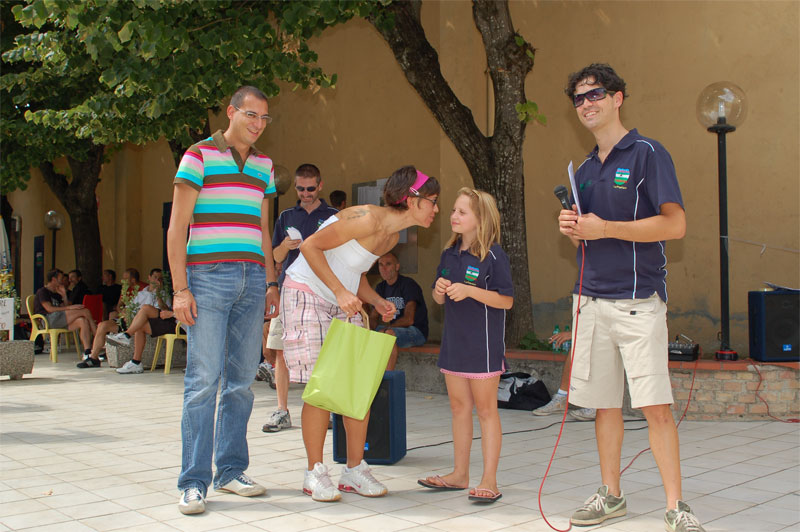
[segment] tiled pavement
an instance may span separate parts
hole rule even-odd
[[[504,497],[489,507],[468,502],[464,492],[429,492],[418,487],[415,479],[433,473],[446,473],[451,462],[450,444],[413,449],[395,466],[373,466],[375,475],[389,487],[391,495],[374,500],[346,494],[340,503],[316,503],[300,491],[305,460],[299,427],[269,435],[259,429],[275,405],[274,392],[261,382],[253,383],[256,400],[249,433],[251,465],[247,473],[268,487],[268,496],[250,499],[210,491],[206,514],[182,517],[176,506],[178,494],[175,486],[180,464],[179,424],[182,398],[182,371],[119,375],[108,368],[78,370],[73,359],[64,354],[57,365],[38,354],[34,373],[20,381],[0,380],[0,531],[21,529],[65,532],[86,530],[199,531],[298,531],[302,530],[375,532],[400,530],[439,531],[550,531],[538,509],[537,494],[558,430],[556,417],[537,418],[521,411],[500,411],[505,432],[498,480]],[[772,421],[755,422],[685,422],[680,426],[684,496],[709,531],[733,530],[752,531],[800,530],[800,426]],[[542,503],[547,517],[556,528],[566,528],[571,511],[596,490],[599,478],[592,423],[567,423],[557,456],[543,489]],[[628,515],[599,527],[608,532],[663,531],[663,493],[652,454],[644,453],[622,477],[628,500]],[[449,411],[446,396],[408,393],[408,448],[450,441]],[[626,430],[622,465],[648,445],[646,430]],[[300,388],[291,388],[290,402],[295,424],[299,423]],[[480,442],[473,446],[472,477],[478,480],[481,469]],[[329,440],[325,462],[332,464]],[[630,422],[627,429],[643,426],[643,422]],[[337,479],[340,466],[333,467]]]

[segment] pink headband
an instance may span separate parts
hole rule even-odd
[[[417,178],[414,183],[409,189],[411,193],[415,196],[419,196],[419,189],[428,181],[429,177],[425,174],[417,170]],[[408,198],[408,195],[404,195],[396,204],[400,204]]]

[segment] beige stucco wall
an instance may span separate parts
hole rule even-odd
[[[746,91],[750,106],[747,121],[728,138],[729,221],[730,236],[796,250],[800,245],[800,144],[798,103],[800,96],[800,4],[792,2],[511,2],[514,27],[537,48],[536,62],[525,91],[548,117],[548,126],[529,125],[525,147],[526,196],[531,285],[537,331],[542,335],[568,320],[569,293],[577,274],[572,247],[557,233],[554,222],[558,207],[551,189],[565,180],[568,160],[578,164],[593,146],[593,137],[580,126],[562,90],[568,74],[593,61],[610,62],[627,81],[630,96],[623,106],[623,123],[665,144],[675,162],[687,210],[687,238],[668,244],[671,335],[681,332],[700,340],[706,350],[714,349],[719,311],[716,139],[695,120],[695,98],[706,85],[719,80],[732,80]],[[399,69],[389,48],[370,25],[358,19],[328,31],[313,43],[323,69],[340,75],[336,90],[284,92],[269,102],[274,119],[257,146],[290,171],[303,162],[317,163],[324,175],[324,195],[337,188],[351,193],[352,184],[388,176],[397,167],[410,163],[441,179],[443,212],[430,230],[420,230],[420,273],[413,276],[428,290],[443,242],[449,237],[448,213],[458,187],[472,184],[461,158]],[[170,198],[174,163],[165,140],[143,147],[125,146],[105,168],[98,192],[105,267],[147,269],[161,265],[161,208]],[[424,2],[423,23],[454,91],[472,110],[479,127],[486,132],[493,117],[485,72],[485,57],[468,2]],[[800,287],[798,254],[736,242],[730,244],[732,344],[746,353],[746,291],[760,288],[764,280]],[[43,233],[42,214],[51,207],[65,212],[35,174],[27,191],[11,193],[9,200],[23,217],[22,294],[31,292],[32,237]],[[58,234],[58,264],[65,269],[75,265],[69,227]],[[431,309],[432,337],[438,336],[442,312]],[[292,190],[279,200],[281,210],[296,200]],[[212,128],[225,128],[225,116],[212,118]],[[50,266],[50,234],[46,234],[45,265]]]

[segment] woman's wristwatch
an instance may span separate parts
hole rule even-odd
[[[267,282],[267,289],[271,287],[279,287],[279,284],[280,283],[272,281],[274,282]]]

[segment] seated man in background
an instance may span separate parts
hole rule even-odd
[[[330,206],[340,211],[345,209],[347,205],[347,196],[345,192],[341,190],[333,190],[329,196]]]
[[[106,269],[102,272],[100,293],[102,294],[103,306],[103,316],[104,320],[108,319],[111,312],[116,310],[116,306],[120,298],[122,286],[116,282],[116,274],[114,270],[110,269]]]
[[[378,331],[395,336],[396,340],[387,368],[388,372],[394,370],[397,360],[398,348],[402,348],[422,345],[426,342],[428,331],[428,323],[427,308],[421,288],[413,279],[399,274],[400,266],[397,256],[390,252],[379,258],[378,265],[380,274],[383,280],[375,287],[375,291],[383,298],[395,304],[397,312],[388,325],[378,325],[379,315],[373,307],[370,311],[370,325]]]
[[[70,304],[77,305],[83,304],[84,296],[91,294],[91,291],[86,283],[82,279],[82,274],[80,270],[76,269],[70,271],[68,275],[69,283],[68,296]]]
[[[112,337],[115,340],[125,345],[130,345],[130,337],[134,336],[134,357],[116,371],[121,374],[143,373],[141,361],[146,341],[146,335],[148,334],[154,337],[169,333],[174,333],[176,325],[174,314],[171,309],[172,299],[169,295],[164,295],[160,289],[163,282],[163,274],[161,269],[153,268],[148,278],[150,284],[146,289],[139,292],[135,301],[139,303],[139,307],[127,330]]]
[[[49,328],[60,329],[78,330],[85,352],[89,354],[93,336],[96,331],[96,325],[88,309],[80,305],[65,305],[67,298],[66,290],[63,283],[64,274],[60,270],[54,269],[48,272],[46,276],[47,283],[36,292],[34,300],[34,312],[43,315],[47,318]]]
[[[116,333],[120,330],[116,319],[123,306],[123,297],[121,293],[116,308],[109,313],[109,319],[100,323],[97,328],[93,343],[88,357],[83,361],[77,364],[77,367],[83,369],[91,367],[100,367],[100,356],[105,350],[106,335]],[[132,304],[141,306],[155,301],[151,293],[143,289],[149,286],[139,281],[139,273],[137,269],[133,268],[128,268],[123,273],[123,280],[128,282],[126,294],[131,294],[135,292],[137,294]]]

